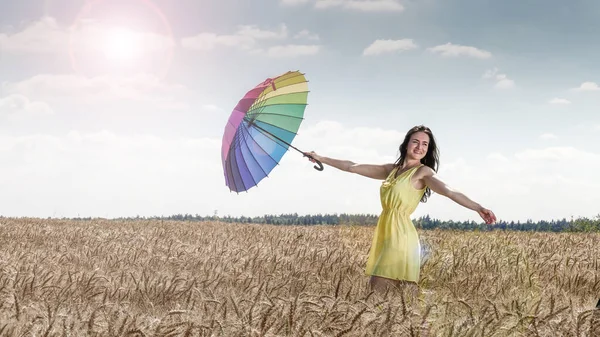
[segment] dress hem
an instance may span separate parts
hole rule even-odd
[[[379,275],[375,274],[371,274],[365,273],[365,275],[369,276],[373,276],[387,279],[388,280],[397,281],[401,281],[412,282],[416,284],[418,284],[418,279],[417,281],[406,279],[392,278],[388,276]]]

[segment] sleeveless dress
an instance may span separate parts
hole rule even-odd
[[[425,192],[425,188],[418,190],[412,186],[411,179],[414,174],[422,164],[406,171],[394,178],[399,167],[393,169],[380,188],[380,197],[383,210],[380,214],[367,260],[365,274],[392,279],[418,282],[420,270],[421,248],[418,234],[410,216],[418,206],[421,198]]]

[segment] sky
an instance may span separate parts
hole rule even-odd
[[[424,124],[432,129],[440,150],[439,179],[493,211],[501,221],[548,220],[598,216],[600,201],[600,149],[600,36],[600,2],[594,0],[564,1],[419,0],[178,0],[35,0],[1,1],[0,6],[0,215],[19,217],[119,217],[182,214],[249,216],[289,213],[308,214],[327,213],[380,214],[379,181],[327,167],[320,173],[299,153],[290,150],[268,177],[247,192],[235,193],[226,188],[221,159],[221,145],[224,128],[232,110],[246,92],[267,78],[297,69],[309,80],[308,106],[293,145],[304,151],[360,163],[382,164],[394,162],[404,135],[412,126]],[[428,214],[441,220],[481,220],[477,214],[440,195],[433,194],[427,203],[420,203],[412,218]]]

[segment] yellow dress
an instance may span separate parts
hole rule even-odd
[[[419,167],[424,166],[422,164],[401,173],[398,177],[394,178],[398,168],[394,169],[380,187],[380,194],[381,204],[383,209],[379,217],[370,249],[365,271],[367,275],[377,276],[391,279],[418,282],[420,270],[421,248],[417,231],[410,217],[418,205],[426,189],[417,190],[412,186],[411,178]]]

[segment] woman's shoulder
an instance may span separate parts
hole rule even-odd
[[[430,167],[426,165],[423,164],[416,170],[415,175],[418,179],[421,179],[427,176],[431,176],[435,174],[435,171]]]
[[[397,165],[394,163],[390,163],[386,164],[383,164],[382,167],[383,167],[385,171],[387,176],[388,176],[396,169]]]

